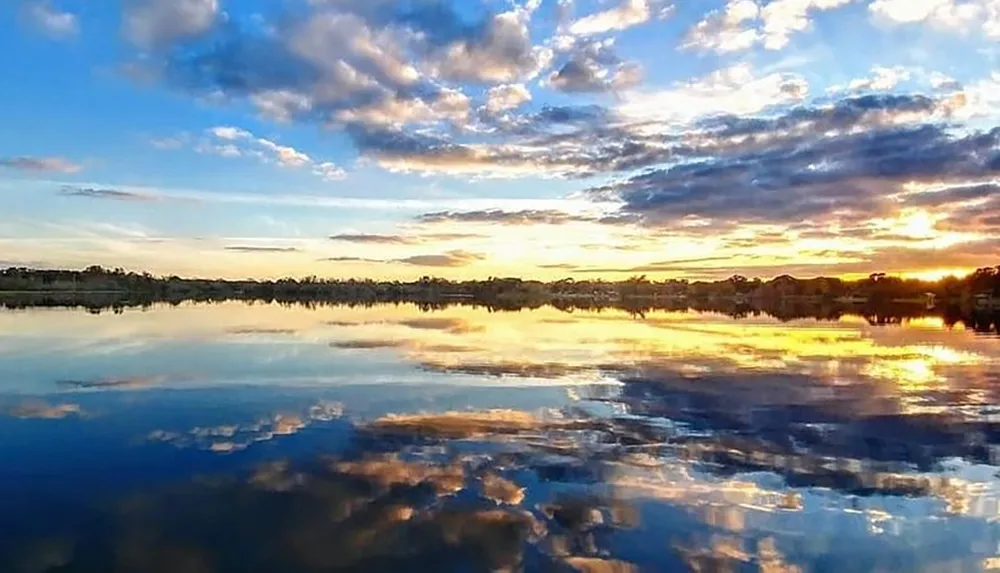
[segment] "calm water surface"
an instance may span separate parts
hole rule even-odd
[[[0,572],[449,571],[974,571],[1000,569],[1000,408],[1000,340],[928,318],[876,327],[859,317],[782,323],[765,317],[734,319],[718,314],[658,312],[636,317],[620,311],[566,313],[552,308],[508,313],[459,306],[427,313],[414,306],[305,308],[231,303],[129,310],[119,314],[50,309],[0,312]]]

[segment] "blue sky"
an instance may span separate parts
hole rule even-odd
[[[874,269],[929,276],[1000,262],[1000,151],[998,147],[1000,0],[747,0],[675,2],[664,0],[408,0],[120,0],[23,0],[0,5],[0,49],[11,56],[0,61],[0,187],[7,215],[0,219],[0,264],[71,267],[99,264],[170,274],[229,277],[298,275],[387,277],[523,275],[550,278],[571,274],[614,278],[640,272],[658,276],[864,274]]]

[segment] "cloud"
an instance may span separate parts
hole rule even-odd
[[[511,83],[533,78],[548,64],[551,54],[549,49],[532,45],[529,27],[531,10],[520,6],[511,11],[493,15],[485,20],[478,34],[466,36],[431,53],[429,63],[432,76],[451,80],[484,83]]]
[[[681,49],[693,49],[726,53],[747,50],[754,46],[760,39],[760,33],[754,28],[748,27],[748,23],[757,20],[761,10],[754,0],[731,0],[723,10],[714,10],[690,29],[681,44]]]
[[[547,78],[546,85],[561,92],[604,92],[631,88],[638,84],[642,76],[641,68],[638,64],[622,62],[612,51],[613,40],[585,43],[574,48],[570,57],[559,69],[551,73]]]
[[[70,186],[66,186],[59,191],[60,195],[71,197],[80,197],[98,199],[104,199],[122,201],[137,201],[142,202],[159,200],[158,196],[144,193],[107,188],[78,187]]]
[[[877,22],[895,25],[908,25],[924,23],[943,29],[965,32],[978,26],[986,36],[992,38],[1000,38],[1000,6],[994,0],[971,0],[967,1],[947,0],[876,0],[867,6],[872,16]]]
[[[522,84],[503,84],[489,89],[487,95],[486,109],[490,114],[495,114],[514,109],[532,100],[532,96],[529,90]]]
[[[212,154],[227,158],[252,157],[266,164],[275,164],[283,168],[293,169],[308,168],[315,175],[326,181],[342,180],[347,176],[344,170],[332,162],[315,160],[308,154],[290,146],[282,145],[269,139],[256,137],[253,133],[241,128],[230,126],[216,126],[205,131],[206,137],[196,145],[195,150],[200,153]]]
[[[901,66],[888,67],[882,66],[874,66],[870,77],[855,79],[845,86],[834,86],[828,89],[830,93],[843,91],[855,93],[873,91],[890,91],[901,83],[911,79],[912,75],[910,70]],[[947,84],[938,78],[932,78],[937,90]]]
[[[164,376],[135,376],[137,377],[117,378],[105,378],[94,380],[60,380],[56,381],[56,385],[65,388],[77,389],[81,390],[106,389],[128,389],[143,388],[160,385],[168,379]]]
[[[724,9],[712,11],[688,31],[681,45],[682,49],[695,49],[703,51],[713,51],[722,54],[746,50],[761,44],[766,50],[780,50],[787,46],[793,34],[809,30],[812,26],[811,13],[839,8],[845,6],[855,0],[773,0],[762,7],[752,0],[728,0]]]
[[[624,102],[617,112],[638,120],[650,120],[657,119],[662,122],[684,123],[703,116],[720,113],[753,114],[772,106],[792,104],[803,101],[808,93],[808,83],[800,76],[794,74],[774,73],[760,77],[749,64],[735,64],[687,82],[679,83],[669,89],[642,93],[630,92],[624,98]]]
[[[0,167],[3,167],[25,171],[69,173],[75,173],[81,170],[83,166],[59,157],[41,157],[19,156],[15,157],[0,158]]]
[[[397,235],[363,234],[338,234],[330,237],[330,239],[337,241],[368,244],[386,244],[405,245],[414,244],[415,240]]]
[[[415,266],[430,267],[463,267],[485,259],[484,255],[461,250],[453,250],[442,254],[424,255],[417,255],[394,260],[394,262]]]
[[[366,258],[350,256],[338,256],[334,257],[327,257],[318,260],[321,262],[357,262],[380,263],[386,263],[387,260]]]
[[[48,36],[59,39],[75,36],[79,33],[79,23],[75,14],[57,9],[47,0],[39,0],[26,3],[24,7],[24,13],[31,23]]]
[[[355,349],[359,350],[380,349],[398,348],[407,346],[407,341],[397,340],[350,340],[330,343],[331,347],[339,349]]]
[[[143,49],[165,48],[174,41],[193,38],[207,33],[217,21],[220,16],[220,8],[218,0],[126,0],[123,18],[123,31],[127,39]]]
[[[446,82],[515,84],[534,77],[550,62],[551,49],[532,44],[529,23],[537,3],[530,2],[501,13],[480,12],[480,17],[471,20],[453,5],[442,2],[417,2],[401,5],[388,2],[315,2],[255,29],[218,23],[208,28],[206,41],[188,41],[172,33],[175,49],[148,60],[133,62],[158,78],[198,95],[225,101],[246,100],[264,115],[284,121],[307,121],[340,127],[355,124],[394,126],[448,122],[463,124],[469,120],[470,98],[459,89],[446,86]]]
[[[234,246],[225,246],[223,250],[243,253],[292,253],[299,252],[300,248],[292,247],[264,246],[249,246],[238,245]]]
[[[662,224],[686,216],[745,221],[794,221],[837,214],[843,217],[872,217],[899,210],[891,196],[909,183],[966,180],[988,176],[1000,171],[1000,153],[996,150],[1000,129],[954,135],[944,123],[913,121],[931,119],[935,113],[947,117],[955,100],[910,96],[869,96],[846,99],[828,107],[801,107],[769,120],[732,117],[706,121],[701,125],[711,128],[716,139],[736,138],[737,145],[717,146],[715,156],[652,170],[591,191],[603,200],[623,200],[623,213],[642,216]]]
[[[7,410],[7,413],[11,416],[22,419],[62,419],[71,416],[82,416],[84,413],[80,405],[71,403],[55,404],[53,405],[43,401],[37,400],[27,400]]]
[[[508,211],[497,209],[469,211],[464,212],[444,211],[423,214],[417,217],[418,222],[431,224],[440,223],[489,223],[518,226],[531,225],[559,225],[571,223],[585,223],[626,224],[630,222],[627,218],[618,218],[614,216],[579,215],[556,210],[530,210]]]
[[[468,233],[428,233],[405,236],[401,235],[367,234],[362,233],[356,234],[345,233],[331,236],[330,240],[364,244],[397,245],[410,245],[469,239],[484,238],[483,235]]]
[[[576,20],[569,25],[568,30],[571,34],[584,36],[604,34],[609,32],[620,31],[648,22],[653,15],[652,6],[652,0],[622,0],[618,6],[604,11],[594,13]]]

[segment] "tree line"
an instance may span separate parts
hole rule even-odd
[[[204,297],[290,300],[383,301],[426,301],[464,298],[479,301],[555,301],[576,298],[607,302],[631,299],[667,299],[759,301],[794,300],[885,303],[900,302],[920,303],[932,298],[939,303],[986,302],[1000,298],[1000,266],[981,268],[964,277],[948,277],[935,281],[902,278],[877,272],[857,281],[823,277],[801,279],[786,275],[767,280],[736,275],[719,281],[652,280],[641,274],[621,281],[563,279],[550,282],[512,278],[458,281],[429,277],[410,282],[319,278],[314,276],[273,280],[233,280],[182,278],[177,276],[158,277],[147,273],[126,272],[122,269],[108,269],[95,265],[82,270],[45,270],[13,267],[0,271],[0,292],[66,292],[127,294],[166,300]]]

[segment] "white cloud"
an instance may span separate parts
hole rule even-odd
[[[668,90],[627,93],[617,111],[626,117],[658,123],[682,124],[697,118],[718,113],[747,114],[755,113],[770,106],[795,103],[804,100],[808,92],[808,83],[798,75],[775,73],[760,77],[749,64],[739,64],[718,70],[702,78],[679,84]]]
[[[62,11],[56,8],[47,0],[40,0],[26,4],[25,13],[32,23],[48,35],[55,38],[64,38],[76,35],[79,30],[78,20],[76,15],[69,12]]]
[[[313,173],[318,176],[327,181],[341,180],[346,178],[346,173],[343,169],[331,162],[322,162],[313,166]]]
[[[875,0],[868,8],[876,22],[899,25],[926,24],[942,29],[958,31],[964,33],[979,29],[990,39],[1000,39],[1000,0]]]
[[[217,20],[220,14],[219,0],[127,0],[123,20],[124,33],[129,40],[140,47],[150,49],[159,47],[175,40],[197,36],[208,31]]]
[[[845,86],[833,86],[827,90],[829,93],[844,92],[890,91],[902,82],[909,81],[913,75],[910,70],[901,66],[888,67],[882,66],[873,66],[872,73],[869,77],[855,79]]]
[[[651,0],[623,0],[619,6],[600,12],[595,13],[579,19],[570,24],[569,29],[570,33],[577,35],[594,35],[623,30],[649,21],[652,16]]]
[[[875,17],[883,21],[898,24],[910,24],[924,22],[931,22],[948,27],[961,27],[968,24],[977,17],[982,9],[982,4],[977,1],[958,2],[954,0],[876,0],[869,5],[869,9]]]
[[[336,115],[337,120],[346,123],[361,123],[384,126],[400,126],[413,123],[430,123],[445,120],[458,124],[464,124],[468,116],[470,105],[470,99],[461,91],[450,89],[442,89],[439,93],[426,99],[417,97],[407,98],[395,96],[363,106],[343,110]]]
[[[948,75],[938,71],[932,71],[929,75],[928,80],[932,88],[936,90],[951,90],[960,88],[960,83],[954,78]]]
[[[710,13],[690,29],[681,47],[687,49],[695,49],[725,53],[749,49],[759,41],[760,37],[756,29],[747,27],[747,23],[756,20],[760,12],[758,5],[752,0],[736,0],[731,2],[722,10],[717,10]]]
[[[280,145],[267,139],[261,138],[256,140],[259,145],[273,153],[276,161],[281,167],[296,168],[312,164],[312,160],[309,155],[299,151],[292,147]]]
[[[531,101],[532,96],[529,90],[522,84],[505,84],[490,88],[487,94],[486,108],[489,113],[494,114],[516,108],[525,103]]]
[[[210,129],[210,131],[214,136],[220,139],[229,140],[245,139],[253,136],[251,133],[242,129],[230,126],[218,126]]]
[[[762,7],[756,0],[729,0],[724,10],[717,10],[710,13],[690,29],[681,47],[725,53],[746,50],[761,44],[766,50],[780,50],[787,46],[793,34],[806,31],[812,26],[811,14],[818,11],[832,10],[846,5],[855,0],[773,0]]]
[[[253,157],[265,163],[274,163],[284,168],[294,169],[309,168],[313,174],[327,181],[340,180],[346,176],[344,170],[332,162],[315,160],[308,154],[290,146],[280,144],[270,139],[257,137],[247,130],[232,126],[217,126],[206,130],[206,137],[195,146],[195,151],[229,158],[244,157]]]
[[[761,9],[761,15],[763,22],[763,46],[769,50],[778,50],[784,48],[788,43],[791,35],[796,32],[801,32],[809,29],[811,25],[810,12],[829,10],[844,6],[854,0],[774,0]]]

